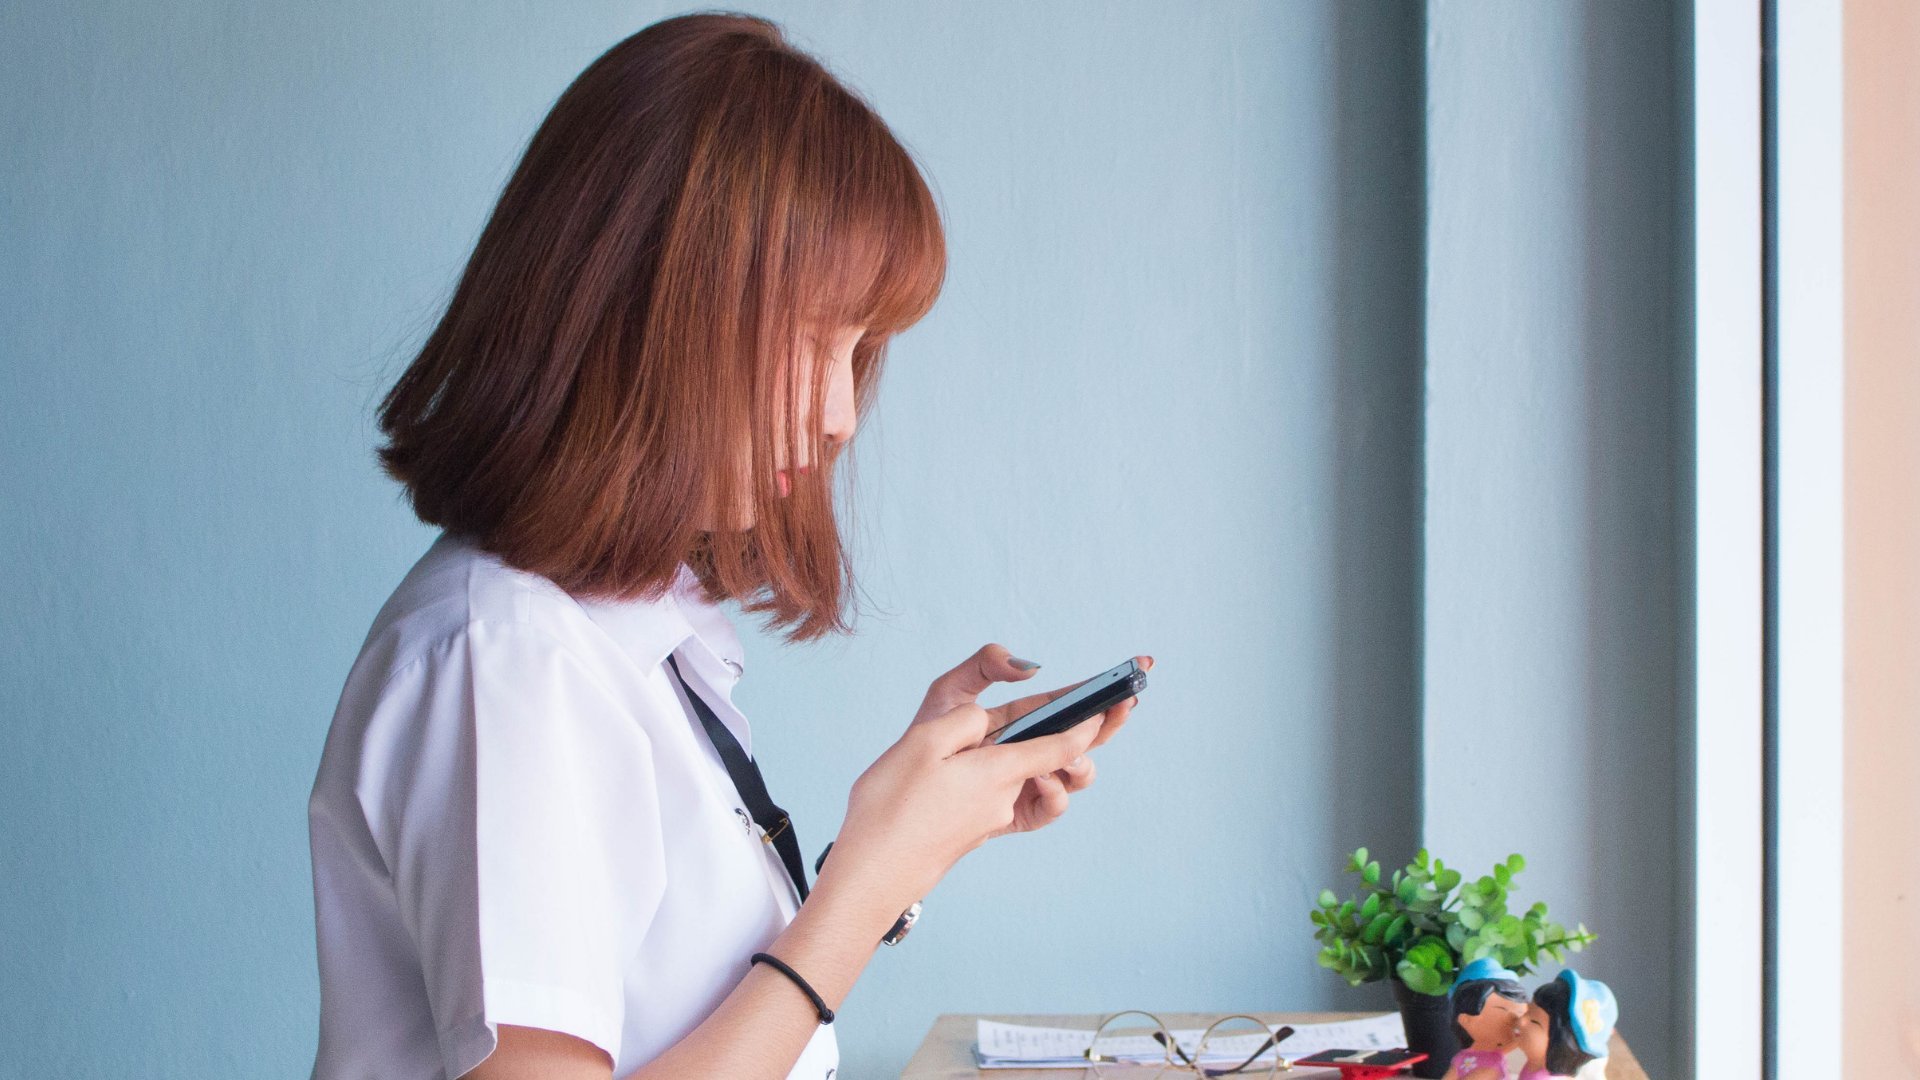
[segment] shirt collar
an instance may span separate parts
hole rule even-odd
[[[697,575],[682,562],[671,587],[658,598],[617,601],[582,599],[577,601],[588,616],[633,656],[645,668],[657,666],[691,637],[736,677],[743,671],[744,659],[740,641],[724,610],[703,595]]]

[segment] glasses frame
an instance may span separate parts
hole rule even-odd
[[[1276,1030],[1266,1022],[1248,1014],[1229,1014],[1217,1017],[1204,1029],[1195,1047],[1196,1057],[1217,1028],[1228,1021],[1247,1020],[1268,1032],[1268,1038],[1255,1052],[1237,1066],[1215,1068],[1189,1058],[1173,1035],[1173,1029],[1158,1015],[1145,1010],[1129,1009],[1107,1014],[1096,1027],[1088,1047],[1083,1053],[1095,1077],[1100,1074],[1100,1065],[1150,1067],[1137,1062],[1105,1057],[1095,1052],[1099,1034],[1121,1017],[1136,1016],[1152,1021],[1156,1029],[1150,1036],[1161,1045],[1163,1054],[1162,1069],[1188,1073],[1204,1078],[1250,1075],[1249,1069],[1260,1056],[1283,1042],[1295,1032],[1291,1025],[1282,1025]],[[1293,1061],[1282,1054],[1276,1054],[1276,1060],[1266,1076],[1270,1077],[1292,1071]]]

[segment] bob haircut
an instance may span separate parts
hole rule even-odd
[[[846,630],[852,566],[835,519],[834,482],[842,449],[821,437],[832,333],[865,326],[852,356],[856,406],[864,411],[875,395],[889,339],[929,311],[944,283],[947,253],[937,205],[915,162],[869,105],[762,18],[721,11],[663,19],[613,46],[572,82],[537,129],[484,228],[441,321],[380,405],[381,461],[423,521],[466,536],[513,567],[541,574],[575,595],[624,599],[660,596],[686,561],[713,600],[733,598],[797,641]],[[816,345],[803,429],[788,422],[809,379],[796,359]],[[791,473],[791,495],[778,497],[777,468],[808,462],[812,471]],[[736,509],[750,506],[751,525],[734,525]]]

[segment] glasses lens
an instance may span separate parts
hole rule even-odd
[[[1232,1077],[1236,1080],[1268,1080],[1279,1072],[1279,1053],[1272,1039],[1272,1029],[1253,1016],[1237,1015],[1219,1019],[1202,1034],[1196,1055],[1201,1075],[1209,1077]]]
[[[1158,1080],[1172,1073],[1170,1050],[1172,1037],[1162,1022],[1151,1013],[1130,1011],[1110,1015],[1098,1028],[1087,1054],[1090,1065],[1090,1075],[1101,1080]]]

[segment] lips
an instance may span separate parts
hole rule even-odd
[[[791,478],[788,470],[779,470],[776,474],[777,484],[780,496],[785,497],[791,493]],[[802,466],[793,471],[803,475],[811,472],[811,466]]]

